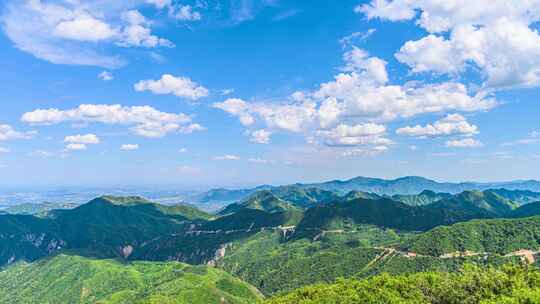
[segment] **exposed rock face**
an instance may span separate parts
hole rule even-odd
[[[219,260],[226,256],[226,250],[230,245],[230,243],[226,243],[228,244],[222,244],[218,250],[216,250],[216,251],[213,258],[207,262],[207,265],[210,266],[215,266]]]
[[[133,252],[134,249],[133,246],[129,245],[122,247],[122,254],[124,258],[128,258]]]

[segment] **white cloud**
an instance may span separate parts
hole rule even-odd
[[[457,0],[449,1],[427,0],[416,1],[402,0],[387,1],[383,0],[374,0],[371,4],[359,7],[357,11],[365,13],[370,18],[380,18],[394,21],[416,19],[418,25],[429,32],[427,36],[415,41],[408,41],[395,56],[401,61],[410,66],[413,72],[429,72],[454,74],[465,71],[470,66],[479,71],[485,86],[491,89],[498,89],[512,87],[534,87],[540,85],[540,34],[532,25],[540,20],[540,1],[536,0],[517,1],[503,0],[483,0],[471,1]],[[417,11],[421,12],[417,19]]]
[[[466,139],[454,140],[450,140],[445,142],[446,147],[457,148],[469,148],[482,147],[483,143],[472,138],[464,138]]]
[[[9,153],[10,151],[8,148],[0,147],[0,153]]]
[[[83,14],[71,20],[66,21],[62,21],[55,26],[52,34],[57,37],[67,39],[96,42],[102,40],[110,39],[116,36],[117,34],[114,29],[111,28],[110,25],[89,15]]]
[[[13,43],[15,47],[36,57],[56,64],[87,65],[115,68],[126,64],[125,60],[117,56],[108,54],[104,51],[105,47],[114,44],[126,47],[144,47],[151,48],[163,46],[170,47],[174,44],[166,39],[155,36],[151,32],[151,24],[134,8],[142,3],[138,1],[123,1],[119,2],[103,1],[92,1],[88,2],[51,0],[53,1],[24,0],[22,1],[12,1],[6,4],[0,17],[2,28],[6,35]],[[130,15],[138,14],[139,18],[125,18],[125,14]]]
[[[254,118],[249,112],[249,104],[241,99],[235,98],[230,98],[220,103],[212,103],[212,107],[220,109],[234,116],[238,117],[240,121],[244,126],[248,126],[254,123]]]
[[[177,151],[180,153],[185,153],[189,150],[186,148],[181,148]]]
[[[200,12],[194,11],[192,6],[190,5],[182,5],[178,7],[177,7],[173,13],[172,14],[176,19],[184,21],[198,21],[202,19]]]
[[[72,151],[82,151],[87,150],[87,146],[85,144],[79,143],[71,143],[66,146],[66,148],[67,150]]]
[[[151,25],[142,14],[136,10],[130,10],[122,14],[122,19],[126,21],[128,24],[121,33],[122,38],[117,41],[118,46],[131,47],[131,46],[140,47],[152,48],[159,47],[174,47],[173,43],[167,39],[161,38],[151,34],[151,29],[147,26]]]
[[[85,135],[79,135],[67,136],[64,138],[64,142],[69,143],[89,144],[98,144],[100,143],[100,139],[94,134],[87,134]]]
[[[187,115],[181,113],[177,114],[171,113],[161,112],[150,106],[135,106],[107,105],[83,104],[77,108],[66,110],[61,110],[53,108],[49,109],[38,109],[31,112],[24,113],[21,119],[24,122],[31,124],[51,125],[66,122],[91,123],[116,124],[131,126],[130,130],[137,135],[157,138],[162,137],[172,132],[188,133],[204,129],[202,126],[192,123],[192,119]]]
[[[98,78],[104,81],[109,81],[114,79],[113,74],[111,72],[107,71],[102,71],[99,75],[98,73]]]
[[[261,130],[257,130],[250,133],[250,141],[254,143],[265,144],[269,144],[270,142],[270,137],[272,134],[272,132],[262,129]]]
[[[134,89],[139,92],[146,91],[150,91],[155,94],[173,94],[176,96],[188,99],[194,101],[208,96],[209,92],[206,88],[194,82],[190,78],[184,77],[177,77],[169,74],[165,74],[158,80],[142,80],[134,85]]]
[[[313,92],[297,92],[292,95],[289,101],[280,103],[258,102],[248,102],[234,97],[212,105],[238,118],[243,125],[249,127],[263,125],[264,129],[271,131],[285,131],[305,134],[308,142],[317,143],[321,142],[331,146],[354,145],[366,145],[385,146],[393,142],[381,135],[351,136],[339,134],[353,127],[360,129],[364,126],[373,127],[377,124],[378,130],[385,130],[385,126],[380,123],[431,113],[464,112],[486,111],[496,106],[497,102],[482,90],[472,96],[465,85],[455,82],[446,82],[435,84],[426,84],[415,82],[399,85],[390,84],[385,61],[375,57],[369,57],[367,53],[357,47],[344,54],[345,66],[341,69],[345,72],[336,75],[334,80],[321,84],[319,88]],[[474,127],[465,122],[455,122],[458,131],[474,133]],[[459,117],[455,115],[448,119]]]
[[[355,32],[339,40],[340,43],[344,48],[350,45],[354,45],[356,43],[365,41],[367,39],[376,32],[376,29],[372,28],[364,32]]]
[[[418,125],[412,127],[410,126],[400,128],[395,132],[398,134],[403,135],[420,137],[431,136],[439,136],[458,135],[471,136],[479,133],[476,125],[469,124],[463,116],[458,114],[449,114],[444,118],[437,121],[433,124],[429,124],[424,126]]]
[[[402,0],[395,1],[381,0],[375,0],[368,4],[360,5],[355,8],[355,12],[362,13],[366,14],[369,19],[375,18],[377,17],[387,19],[391,21],[396,21],[409,20],[415,17],[416,13],[413,7],[409,4],[412,1]]]
[[[124,144],[122,145],[121,145],[120,149],[124,151],[132,151],[137,150],[139,149],[139,145],[137,144]]]
[[[235,155],[231,155],[227,154],[227,155],[218,156],[214,157],[214,160],[221,161],[233,161],[240,160],[240,157]]]
[[[36,133],[35,131],[24,132],[16,131],[12,126],[5,124],[0,124],[0,141],[10,140],[15,139],[29,139],[33,137]]]
[[[367,123],[365,124],[349,125],[341,124],[330,130],[319,131],[315,134],[322,139],[327,146],[347,146],[370,145],[380,146],[392,144],[392,141],[382,136],[386,133],[386,126],[372,123]]]

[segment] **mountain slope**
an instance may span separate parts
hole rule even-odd
[[[238,203],[234,203],[228,206],[218,214],[225,215],[237,212],[243,209],[249,209],[260,210],[265,211],[271,213],[280,212],[284,212],[290,210],[294,210],[298,209],[293,204],[278,197],[268,190],[262,190],[256,192],[243,202]]]
[[[67,255],[59,255],[30,264],[17,264],[0,273],[0,302],[13,304],[34,303],[52,304],[61,303],[101,303],[105,304],[122,303],[144,304],[151,303],[219,304],[225,303],[236,304],[254,303],[261,298],[256,289],[220,270],[203,266],[191,266],[174,262],[163,263],[140,262],[124,264],[111,260],[97,260]]]
[[[440,200],[428,206],[431,208],[436,208],[448,210],[465,211],[486,215],[483,217],[497,217],[506,216],[512,213],[515,208],[517,208],[517,204],[510,200],[498,195],[497,193],[490,191],[486,191],[482,192],[478,191],[465,191],[446,199]]]
[[[444,199],[449,199],[453,196],[448,193],[437,193],[429,190],[425,190],[420,193],[413,195],[401,195],[399,194],[391,196],[392,199],[406,204],[412,206],[422,206],[431,204]]]
[[[385,198],[376,200],[360,199],[338,202],[328,205],[315,207],[307,210],[304,215],[295,232],[293,237],[312,237],[325,230],[354,230],[355,225],[362,224],[369,224],[383,227],[409,231],[424,231],[440,225],[444,225],[476,218],[484,218],[489,216],[485,213],[455,208],[451,209],[439,208],[431,208],[431,205],[423,207],[417,207],[411,206]]]
[[[535,268],[529,269],[518,266],[509,266],[499,269],[468,266],[455,273],[432,272],[409,275],[391,276],[386,274],[363,280],[341,280],[333,284],[320,284],[303,288],[288,294],[276,297],[267,301],[268,304],[287,304],[360,303],[370,304],[387,303],[397,303],[424,304],[437,303],[484,304],[507,303],[538,303],[540,299],[540,271]]]
[[[470,251],[479,253],[488,252],[502,255],[523,249],[536,250],[540,247],[540,216],[527,218],[517,219],[505,219],[475,220],[467,222],[459,223],[449,226],[438,227],[425,233],[416,236],[405,242],[404,247],[409,251],[432,256],[438,256],[449,253]]]

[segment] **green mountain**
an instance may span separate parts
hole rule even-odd
[[[522,206],[518,208],[513,212],[512,216],[517,218],[524,217],[529,217],[533,216],[540,215],[540,202],[533,202],[535,203],[530,203]]]
[[[223,210],[219,212],[220,215],[224,215],[234,213],[240,210],[245,209],[252,209],[265,211],[270,213],[281,212],[298,209],[293,204],[278,197],[268,190],[262,190],[256,192],[243,202],[239,203],[234,203],[228,206]]]
[[[433,208],[432,205],[416,207],[407,205],[403,203],[384,198],[379,200],[360,199],[338,202],[322,206],[318,206],[307,210],[297,227],[295,233],[295,237],[312,237],[324,230],[349,230],[354,229],[355,225],[362,224],[369,224],[381,227],[390,228],[407,231],[425,231],[440,225],[444,225],[476,218],[484,218],[488,216],[486,213],[473,210],[454,208],[446,209],[442,207]]]
[[[478,191],[465,191],[450,198],[438,201],[430,205],[431,208],[436,208],[448,210],[465,211],[486,215],[482,217],[500,217],[509,215],[517,208],[517,204],[510,200],[503,197],[492,191],[486,191],[482,192]]]
[[[413,195],[395,195],[391,196],[391,199],[404,203],[411,206],[423,206],[431,204],[439,201],[444,199],[448,199],[452,198],[452,194],[446,193],[437,193],[429,190],[425,190],[420,193]]]
[[[123,264],[113,260],[98,260],[68,255],[58,255],[29,264],[21,263],[12,266],[0,273],[0,303],[12,304],[39,303],[45,304],[68,303],[98,303],[109,304],[118,303],[149,304],[153,303],[218,304],[226,303],[233,304],[242,304],[253,303],[261,299],[260,293],[253,287],[218,269],[202,266],[194,266],[173,262],[139,262]]]
[[[18,260],[32,261],[62,249],[76,250],[80,253],[88,256],[105,257],[129,257],[133,251],[144,243],[164,235],[170,235],[184,231],[190,226],[204,222],[212,217],[190,206],[164,206],[151,203],[143,199],[134,197],[126,198],[102,197],[70,210],[57,210],[48,217],[42,218],[20,215],[0,215],[0,265],[8,264]]]
[[[427,232],[416,236],[405,242],[404,247],[406,250],[425,255],[434,256],[440,256],[444,254],[469,251],[479,253],[492,253],[504,255],[524,249],[535,251],[540,247],[540,216],[527,218],[511,219],[473,220],[468,222],[458,223],[451,226],[445,226],[439,227]]]
[[[352,303],[363,303],[368,304],[391,303],[430,304],[435,303],[486,304],[509,303],[538,303],[540,299],[540,271],[535,268],[530,269],[518,266],[507,266],[499,269],[491,268],[482,268],[470,265],[455,273],[431,272],[410,275],[392,276],[386,274],[363,280],[340,280],[333,284],[322,284],[306,287],[287,294],[268,300],[267,304],[289,304]]]
[[[408,176],[391,180],[375,178],[361,177],[357,177],[346,180],[337,180],[319,183],[303,184],[298,183],[293,185],[277,187],[265,185],[254,188],[233,190],[221,189],[214,189],[189,198],[189,201],[203,203],[213,202],[230,203],[245,200],[247,197],[260,190],[274,190],[277,188],[286,188],[293,187],[299,189],[318,189],[322,191],[334,192],[339,195],[344,195],[352,191],[358,191],[390,196],[397,195],[416,195],[426,190],[432,191],[438,193],[447,193],[454,194],[469,190],[473,190],[482,191],[490,189],[502,189],[523,191],[522,196],[518,201],[524,203],[528,201],[537,201],[538,199],[531,200],[526,192],[540,192],[540,182],[532,180],[495,183],[479,183],[471,182],[457,183],[439,182],[422,177],[412,176]],[[278,197],[291,201],[279,195]]]

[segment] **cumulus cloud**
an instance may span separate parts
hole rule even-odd
[[[98,73],[98,78],[104,81],[109,81],[114,79],[113,74],[111,72],[107,71],[102,71],[99,75]]]
[[[127,47],[132,47],[130,46],[151,48],[160,47],[174,47],[173,43],[167,39],[161,38],[151,34],[150,24],[142,14],[136,10],[130,10],[122,14],[122,19],[128,23],[123,29],[120,35],[122,38],[117,41],[117,45]]]
[[[121,145],[120,149],[124,151],[132,151],[137,150],[139,149],[139,145],[137,144],[124,144],[122,145]]]
[[[233,161],[240,160],[240,157],[235,155],[231,155],[227,154],[227,155],[218,156],[214,157],[214,160],[221,161]]]
[[[83,41],[90,41],[94,42],[113,38],[116,34],[115,30],[110,27],[110,25],[89,15],[83,14],[71,20],[63,21],[59,22],[55,27],[52,34],[57,37],[68,39]]]
[[[194,82],[190,78],[184,77],[177,77],[169,74],[165,74],[158,80],[142,80],[134,85],[134,89],[139,92],[145,91],[149,91],[155,94],[173,94],[179,97],[185,98],[192,101],[196,101],[204,97],[208,96],[209,92],[206,88]]]
[[[446,147],[455,148],[471,148],[482,147],[483,143],[479,141],[472,138],[464,138],[466,139],[454,140],[450,140],[445,142]]]
[[[369,145],[374,145],[379,146],[392,144],[392,141],[382,136],[386,133],[386,127],[383,125],[371,123],[364,124],[350,125],[341,124],[330,130],[318,131],[317,133],[318,137],[322,139],[327,146],[346,146]]]
[[[192,6],[190,5],[182,5],[178,7],[177,7],[173,13],[172,14],[176,19],[184,21],[197,21],[201,20],[202,17],[200,13],[196,11],[194,11]]]
[[[131,126],[130,130],[137,135],[156,138],[162,137],[172,132],[189,133],[205,129],[198,124],[192,123],[191,117],[182,113],[177,114],[162,112],[157,110],[150,106],[133,106],[111,105],[83,104],[76,108],[67,110],[60,110],[55,108],[47,109],[39,109],[29,112],[23,114],[21,120],[24,122],[35,125],[50,125],[65,122],[115,124]]]
[[[270,142],[270,137],[272,134],[272,132],[262,129],[261,130],[257,130],[250,133],[250,141],[254,143],[265,144],[269,144]]]
[[[213,103],[212,107],[220,109],[234,116],[238,117],[242,125],[248,126],[254,123],[254,118],[250,113],[249,104],[243,100],[236,98],[230,98],[222,102]]]
[[[124,65],[126,61],[117,56],[108,54],[103,51],[104,46],[113,45],[128,47],[142,47],[151,48],[163,46],[170,47],[174,44],[166,39],[155,36],[151,32],[151,23],[135,9],[139,2],[127,1],[117,3],[97,1],[93,2],[67,1],[54,0],[50,1],[22,0],[7,3],[0,18],[4,32],[17,48],[36,57],[56,64],[87,65],[114,68]]]
[[[100,143],[100,139],[94,134],[87,134],[85,135],[79,135],[67,136],[64,138],[64,142],[67,143],[91,144],[98,144]]]
[[[430,113],[465,112],[485,111],[497,106],[497,101],[483,90],[472,95],[464,84],[450,81],[434,84],[427,84],[416,82],[399,85],[391,84],[389,79],[385,61],[376,57],[370,57],[366,51],[354,47],[343,55],[345,63],[341,73],[334,77],[334,80],[321,84],[318,89],[311,92],[295,92],[288,101],[280,103],[256,102],[248,102],[234,97],[212,105],[236,117],[244,126],[249,127],[263,125],[265,130],[304,133],[309,142],[318,143],[322,142],[330,146],[364,145],[379,146],[388,146],[393,142],[382,135],[387,131],[383,123]],[[456,120],[462,116],[452,115],[436,126],[444,129],[444,124],[455,124],[458,132],[474,133],[476,129],[466,122],[449,121]],[[350,135],[358,130],[375,132],[377,134]]]
[[[434,124],[429,124],[424,126],[418,125],[412,127],[410,126],[397,129],[396,133],[402,135],[413,136],[417,137],[436,136],[461,135],[470,136],[478,134],[478,126],[469,124],[463,116],[459,114],[449,114],[444,118],[435,122]]]
[[[29,139],[33,137],[36,133],[35,131],[23,132],[15,130],[12,126],[5,124],[0,124],[0,141],[3,141],[15,139]]]
[[[398,60],[410,66],[413,72],[427,72],[455,74],[466,71],[469,66],[476,68],[484,79],[484,86],[491,89],[497,89],[513,87],[534,87],[540,85],[540,35],[533,25],[540,20],[540,2],[536,0],[525,1],[491,0],[466,1],[460,0],[445,1],[429,0],[414,1],[404,0],[374,0],[368,5],[358,6],[357,11],[363,13],[369,18],[379,18],[392,21],[416,19],[418,25],[430,33],[419,40],[406,42],[396,55]]]

